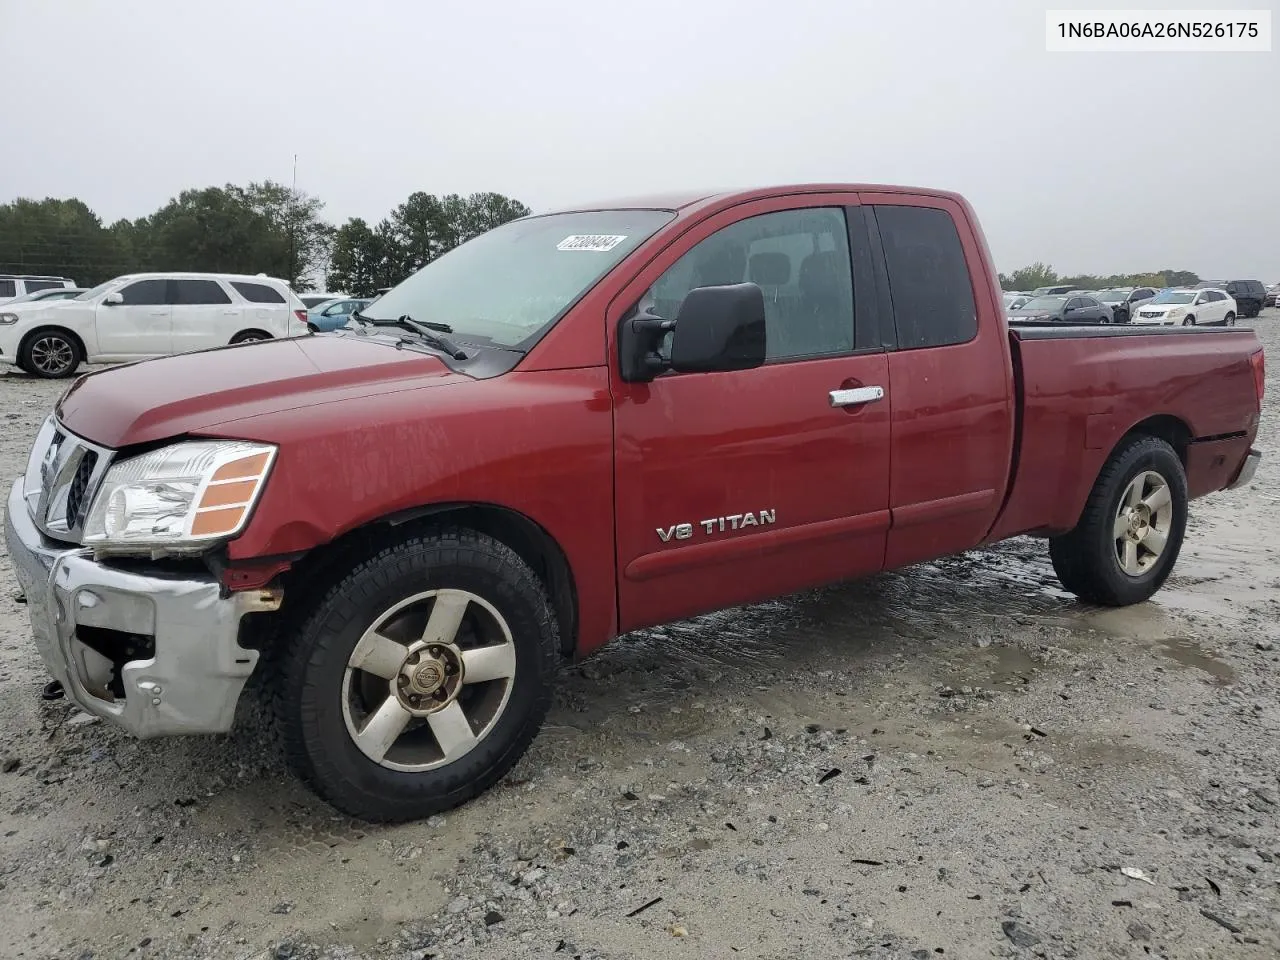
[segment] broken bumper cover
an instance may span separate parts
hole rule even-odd
[[[1229,485],[1227,489],[1235,489],[1243,486],[1251,482],[1255,475],[1263,453],[1255,449],[1250,449],[1236,477]]]
[[[4,537],[26,600],[35,644],[49,672],[78,706],[140,737],[227,732],[231,728],[241,690],[260,658],[258,652],[242,648],[238,642],[240,622],[246,613],[278,609],[279,596],[258,591],[223,596],[215,579],[173,578],[132,573],[94,561],[89,551],[45,538],[29,516],[20,478],[8,496]],[[77,627],[91,627],[154,640],[154,655],[124,663],[119,672],[124,698],[110,693],[112,662],[77,638]]]

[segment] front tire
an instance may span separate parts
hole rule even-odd
[[[1082,600],[1107,606],[1126,606],[1147,600],[1162,586],[1176,562],[1185,534],[1188,498],[1185,473],[1179,457],[1168,443],[1155,437],[1135,436],[1122,443],[1099,474],[1078,524],[1070,533],[1050,539],[1050,554],[1054,569],[1064,587]]]
[[[293,769],[335,808],[370,821],[404,821],[423,817],[460,805],[493,785],[514,766],[534,738],[548,710],[560,651],[557,627],[541,583],[531,569],[506,545],[470,530],[442,530],[405,540],[362,562],[329,591],[283,652],[279,708],[286,753]]]
[[[84,358],[78,341],[71,335],[59,329],[41,329],[33,332],[23,341],[18,354],[18,366],[33,376],[46,379],[63,379],[73,375]]]
[[[1196,326],[1196,320],[1194,316],[1187,316],[1183,321],[1183,326]]]

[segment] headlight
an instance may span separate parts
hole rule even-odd
[[[239,533],[245,525],[262,490],[277,452],[275,446],[239,441],[188,441],[161,448],[111,465],[92,505],[85,524],[84,543],[89,546],[127,552],[194,553]]]
[[[11,312],[0,313],[0,325],[10,325],[16,323],[19,319],[19,315]]]
[[[1185,308],[1178,307],[1170,310],[1166,313],[1166,317],[1171,318],[1175,318],[1185,313]]]

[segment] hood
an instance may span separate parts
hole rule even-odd
[[[1008,312],[1008,318],[1013,319],[1042,320],[1058,319],[1058,313],[1048,311],[1041,309],[1028,310],[1024,308],[1019,308]]]
[[[323,335],[237,345],[140,362],[89,374],[79,379],[58,402],[56,413],[69,430],[95,443],[114,449],[198,432],[212,425],[242,418],[355,398],[471,379],[450,370],[438,357],[410,350],[392,349],[389,339]]]
[[[72,299],[63,299],[61,300],[29,301],[16,303],[10,302],[0,302],[0,312],[14,313],[23,318],[48,312],[52,312],[72,308],[82,308],[88,304]]]

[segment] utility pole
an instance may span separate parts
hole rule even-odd
[[[295,239],[296,223],[296,194],[297,172],[297,155],[296,152],[293,156],[293,168],[291,186],[291,192],[288,205],[289,213],[289,277],[288,281],[291,287],[295,283],[296,275],[295,251],[296,247]]]

